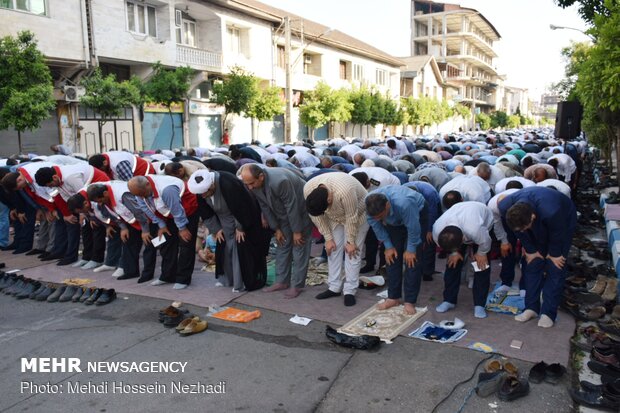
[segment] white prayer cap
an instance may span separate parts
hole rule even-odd
[[[165,149],[161,151],[161,154],[167,156],[169,158],[174,158],[176,153],[170,150],[165,150]]]
[[[190,177],[188,181],[188,187],[189,191],[193,194],[203,194],[207,192],[211,187],[214,181],[215,174],[206,169],[201,169],[194,172]]]
[[[165,168],[168,163],[172,163],[171,162],[170,160],[164,160],[160,161],[157,161],[152,163],[153,166],[156,172],[156,174],[160,175],[164,175],[165,173]]]

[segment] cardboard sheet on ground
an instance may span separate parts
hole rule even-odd
[[[501,282],[498,281],[493,291],[487,296],[486,309],[489,311],[505,314],[517,315],[524,311],[525,307],[524,298],[519,295],[519,290],[511,290],[508,294],[497,291],[501,286]]]
[[[378,336],[383,342],[390,342],[403,331],[427,312],[427,308],[416,308],[416,314],[411,316],[404,313],[404,308],[402,305],[383,310],[377,309],[377,304],[370,308],[340,328],[338,332],[354,336],[365,335]]]
[[[238,309],[233,307],[229,307],[221,311],[211,314],[209,316],[227,321],[246,323],[258,318],[261,316],[261,312],[258,310],[253,311],[249,311]]]

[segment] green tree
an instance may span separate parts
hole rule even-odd
[[[50,117],[50,112],[56,107],[53,95],[53,88],[52,77],[43,55],[38,49],[34,34],[28,31],[18,32],[17,37],[7,36],[0,39],[0,131],[12,127],[17,131],[19,152],[22,152],[21,133],[27,130],[34,130],[39,128],[42,121]]]
[[[270,86],[265,88],[259,89],[255,98],[251,104],[247,114],[251,117],[257,119],[258,123],[257,129],[260,129],[260,122],[265,121],[272,120],[275,116],[283,114],[284,110],[284,106],[280,96],[280,91],[281,89],[275,86]]]
[[[476,123],[480,125],[479,126],[481,130],[487,130],[491,128],[492,120],[492,119],[488,114],[481,112],[481,113],[476,115]]]
[[[401,111],[396,102],[386,96],[385,100],[384,109],[384,122],[385,126],[394,127],[403,123],[403,111]]]
[[[575,3],[579,4],[578,12],[585,21],[589,23],[593,23],[596,16],[604,16],[609,17],[612,13],[613,8],[611,6],[606,0],[555,0],[555,3],[562,8],[572,7]]]
[[[561,53],[565,66],[565,78],[559,82],[552,85],[552,90],[560,96],[562,100],[573,101],[577,100],[576,90],[575,89],[580,66],[588,57],[591,44],[588,42],[571,42],[571,45],[562,49]]]
[[[521,125],[521,119],[519,115],[511,115],[508,117],[507,126],[507,127],[512,129],[517,128]]]
[[[258,80],[253,74],[238,66],[231,67],[231,72],[225,80],[221,83],[214,85],[215,102],[220,105],[224,106],[225,112],[223,123],[225,125],[229,115],[234,114],[240,116],[248,113],[254,101],[259,93]]]
[[[354,89],[349,96],[352,105],[351,114],[351,122],[355,125],[360,125],[360,136],[361,134],[361,126],[369,123],[372,116],[372,112],[371,108],[372,104],[372,100],[370,92],[365,88],[363,87],[358,89]],[[353,133],[354,135],[354,128]]]
[[[172,130],[170,144],[170,149],[172,149],[175,134],[174,119],[171,108],[174,103],[183,102],[187,97],[189,90],[191,77],[195,71],[189,67],[178,67],[174,69],[166,68],[158,62],[153,65],[153,74],[144,85],[144,91],[148,100],[154,103],[158,103],[167,107],[171,122],[171,126]]]
[[[301,122],[309,128],[309,136],[310,140],[314,141],[314,130],[326,124],[328,120],[323,111],[323,109],[320,101],[305,97],[303,104],[299,107]]]
[[[369,119],[367,124],[373,127],[379,124],[384,124],[385,116],[385,99],[383,95],[377,91],[373,91],[371,94],[371,105],[370,109],[371,111],[371,115]]]
[[[116,81],[115,75],[111,74],[104,77],[100,69],[96,68],[90,76],[82,79],[81,84],[85,89],[85,95],[81,97],[81,104],[91,109],[99,115],[97,119],[100,145],[103,149],[103,136],[102,129],[106,122],[120,115],[123,109],[129,106],[138,105],[142,102],[142,96],[135,80],[119,82]]]
[[[464,119],[470,119],[472,114],[470,109],[469,107],[462,104],[457,104],[453,106],[453,110],[454,116],[459,116],[463,118]]]
[[[491,116],[491,128],[502,128],[507,126],[508,124],[508,115],[503,111],[496,111],[492,113],[491,112],[490,118]]]

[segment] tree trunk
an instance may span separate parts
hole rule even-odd
[[[174,118],[172,113],[171,106],[168,106],[168,110],[171,122],[171,127],[172,131],[171,136],[170,145],[169,149],[172,150],[173,143],[174,141],[175,135]]]
[[[103,137],[102,132],[103,126],[105,122],[100,120],[98,122],[98,134],[100,146],[100,152],[104,152]]]
[[[22,152],[22,147],[21,136],[21,132],[22,131],[18,130],[18,151],[20,155]]]
[[[616,179],[618,183],[619,187],[620,185],[620,173],[619,169],[620,163],[620,127],[618,127],[615,132],[616,152]]]

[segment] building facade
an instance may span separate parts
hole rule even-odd
[[[312,89],[321,80],[335,88],[367,86],[398,99],[401,61],[371,46],[340,32],[253,0],[27,0],[6,0],[0,3],[0,36],[14,35],[21,30],[33,31],[52,71],[58,108],[41,131],[23,135],[27,151],[47,153],[49,145],[61,142],[73,147],[74,151],[90,154],[114,148],[136,150],[188,146],[212,147],[219,144],[223,126],[230,129],[233,143],[259,139],[265,143],[282,141],[284,121],[281,117],[257,127],[251,119],[229,116],[226,126],[222,124],[224,109],[211,102],[213,84],[224,79],[233,66],[241,66],[256,76],[264,83],[286,88],[283,53],[290,53],[292,95],[303,100],[303,92]],[[65,95],[66,87],[78,87],[81,78],[98,66],[105,74],[114,73],[119,81],[134,76],[147,80],[156,61],[167,67],[188,66],[195,70],[188,99],[173,107],[172,116],[160,106],[147,104],[142,110],[127,108],[121,116],[103,125],[102,136],[98,134],[98,115],[79,105],[79,97]],[[306,138],[308,130],[299,123],[298,110],[294,107],[291,118],[293,140]],[[291,20],[291,49],[286,52],[282,23],[285,16]],[[17,152],[16,146],[3,149],[3,155]],[[0,137],[11,137],[12,131],[0,132]],[[332,133],[347,133],[346,127]],[[171,140],[173,127],[176,137]]]

